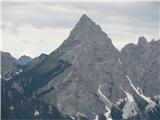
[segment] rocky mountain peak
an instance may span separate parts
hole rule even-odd
[[[20,69],[21,63],[9,53],[8,52],[4,52],[0,51],[1,61],[0,59],[1,63],[1,72],[2,78],[7,79],[13,74]]]
[[[82,15],[78,22],[75,26],[70,33],[69,37],[62,43],[58,49],[57,49],[52,53],[51,54],[57,57],[59,57],[63,55],[68,52],[73,55],[74,52],[77,55],[81,50],[82,49],[86,48],[87,50],[93,48],[91,49],[96,48],[105,49],[110,47],[113,48],[113,45],[110,38],[108,37],[106,33],[102,31],[101,27],[98,25],[93,21],[86,15]],[[73,50],[73,49],[76,45],[76,49]],[[78,53],[76,52],[79,51]],[[72,49],[72,53],[71,51]]]
[[[113,55],[118,54],[118,52],[116,48],[113,45],[110,38],[109,38],[105,32],[103,32],[99,25],[98,25],[93,21],[86,15],[84,13],[80,19],[71,32],[69,36],[56,51],[53,52],[53,55],[57,57],[57,55],[61,59],[70,63],[75,63],[80,62],[80,57],[82,59],[87,59],[89,55],[92,56],[87,62],[92,61],[91,58],[93,58],[93,59],[97,56],[94,55],[97,54],[100,56],[106,52],[106,54],[112,53]],[[84,62],[84,60],[81,61],[82,62]]]
[[[85,27],[86,24],[88,28],[89,25],[95,25],[95,21],[94,23],[86,14],[83,14],[80,19],[78,23],[77,24],[77,25]]]
[[[93,21],[86,15],[84,13],[84,16],[83,14],[74,28],[71,32],[71,33],[69,37],[69,38],[74,39],[75,37],[76,36],[81,33],[86,33],[90,31],[91,32],[93,32],[98,31],[96,32],[101,31],[102,31],[100,26],[98,25]]]
[[[143,37],[139,37],[138,41],[138,45],[144,47],[148,45],[148,43],[145,37],[141,36]]]

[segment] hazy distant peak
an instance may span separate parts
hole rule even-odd
[[[26,55],[22,55],[19,59],[23,57],[27,57],[31,58],[31,57]]]
[[[23,66],[24,65],[25,65],[29,63],[32,59],[32,58],[26,55],[22,55],[19,59],[19,60]]]

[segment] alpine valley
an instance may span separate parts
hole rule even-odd
[[[27,56],[23,56],[18,60],[11,56],[11,53],[1,52],[1,109],[1,115],[2,119],[37,119],[66,120],[143,120],[156,120],[160,119],[160,40],[153,40],[149,42],[143,37],[139,37],[137,44],[128,44],[120,51],[113,45],[111,40],[106,33],[102,31],[101,27],[91,20],[85,13],[80,19],[71,32],[69,36],[58,48],[48,55],[42,53],[40,56],[33,59]]]

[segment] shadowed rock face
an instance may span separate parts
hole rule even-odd
[[[37,100],[39,99],[29,98],[25,97],[22,92],[17,89],[14,85],[13,83],[3,80],[1,81],[2,85],[2,97],[3,95],[2,104],[2,111],[1,115],[2,119],[33,119],[31,120],[38,119],[57,119],[57,120],[61,119],[65,119],[65,116],[64,116],[59,112],[55,106],[45,104],[44,102]]]
[[[48,55],[42,53],[41,55],[33,59],[32,60],[32,61],[28,63],[25,67],[24,71],[30,71],[30,70],[35,68],[41,64],[48,56]]]
[[[20,71],[18,70],[23,66],[21,64],[16,58],[12,57],[10,53],[0,51],[2,52],[0,52],[1,60],[1,76],[2,78],[7,80],[10,76],[11,78],[11,75],[15,74],[16,71]]]

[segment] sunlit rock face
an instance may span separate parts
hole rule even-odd
[[[123,110],[123,118],[126,119],[127,119],[138,114],[137,111],[137,106],[135,102],[127,102],[124,107]]]

